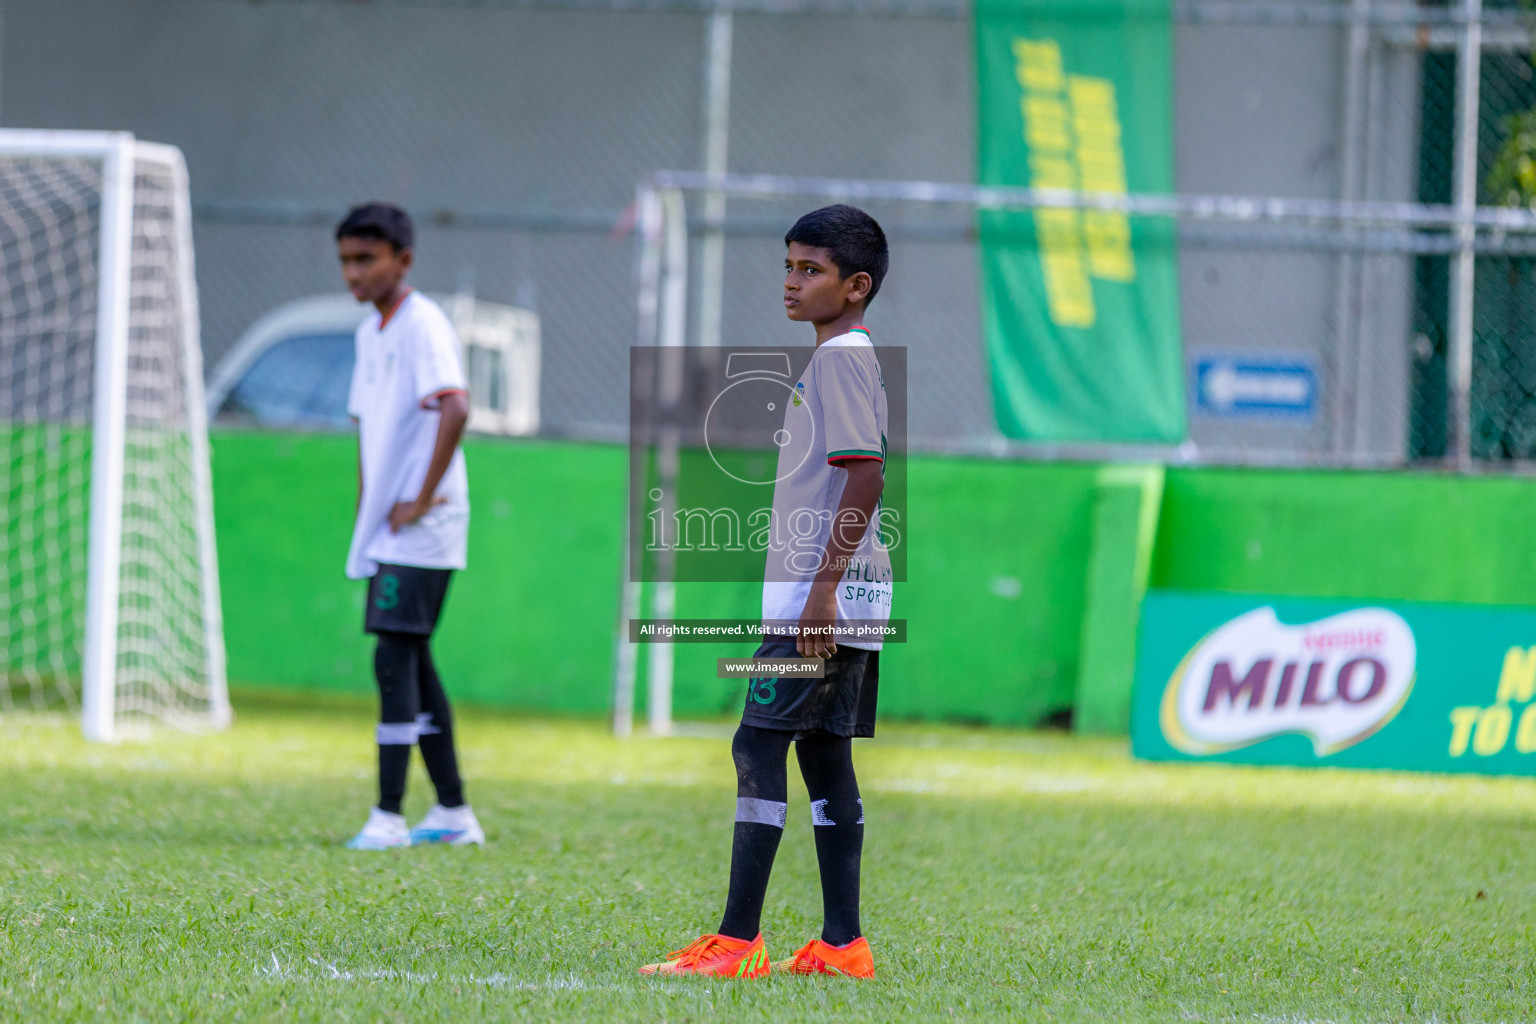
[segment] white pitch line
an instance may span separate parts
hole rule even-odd
[[[306,959],[313,969],[295,969],[283,966],[273,952],[270,965],[260,963],[254,964],[257,977],[278,981],[303,982],[358,982],[401,981],[413,984],[426,984],[438,982],[455,985],[469,985],[511,990],[585,991],[615,989],[613,985],[595,985],[574,976],[555,977],[540,981],[521,980],[500,972],[488,975],[440,975],[434,972],[414,972],[388,968],[352,970],[339,968],[333,963],[324,963],[312,957]]]

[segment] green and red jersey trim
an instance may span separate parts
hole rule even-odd
[[[852,449],[854,450],[840,450],[828,453],[827,460],[830,465],[838,462],[865,459],[883,462],[884,458],[882,453],[875,451]]]
[[[465,388],[452,387],[441,389],[425,397],[420,404],[421,408],[429,410],[440,408],[440,402],[443,397],[450,394],[463,394],[467,396],[468,392]]]

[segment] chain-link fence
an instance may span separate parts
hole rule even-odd
[[[1390,466],[1444,455],[1449,412],[1445,376],[1429,377],[1436,357],[1426,331],[1446,332],[1419,304],[1427,280],[1445,315],[1446,282],[1457,246],[1457,211],[1448,205],[1203,196],[1121,197],[922,183],[665,173],[648,182],[646,194],[661,213],[648,232],[650,276],[642,273],[641,342],[686,344],[700,334],[699,257],[711,225],[694,214],[712,190],[730,195],[738,229],[725,231],[721,337],[736,345],[791,344],[795,339],[778,310],[777,278],[764,269],[782,256],[782,241],[768,226],[791,222],[797,211],[837,199],[856,202],[905,240],[869,319],[880,342],[907,349],[912,383],[910,434],[915,450],[1068,458],[1147,457],[1180,462],[1281,465]],[[975,305],[952,300],[976,289],[977,243],[972,225],[982,210],[1100,207],[1125,211],[1138,235],[1155,223],[1172,223],[1178,240],[1182,334],[1189,365],[1190,438],[1159,446],[1002,439],[993,425],[992,391]],[[1475,240],[1478,268],[1529,250],[1536,219],[1526,211],[1483,209]],[[668,244],[667,218],[686,220],[689,245]],[[1426,401],[1422,381],[1439,380],[1439,394]],[[1479,296],[1500,284],[1498,279],[1480,282]],[[753,216],[765,226],[758,234],[745,229]]]
[[[122,127],[181,146],[191,166],[208,367],[258,318],[283,303],[337,287],[328,230],[348,203],[373,196],[404,203],[421,221],[417,283],[537,310],[543,330],[542,429],[551,436],[622,437],[628,346],[636,339],[633,243],[626,234],[635,186],[663,168],[959,184],[977,180],[976,49],[970,9],[958,0],[750,0],[717,5],[689,0],[412,0],[251,4],[242,0],[7,0],[0,119],[15,126]],[[1536,337],[1525,316],[1536,252],[1521,231],[1465,227],[1476,204],[1528,203],[1536,193],[1536,37],[1526,8],[1471,0],[1421,5],[1374,0],[1177,0],[1171,5],[1175,184],[1177,193],[1441,209],[1440,220],[1349,215],[1244,221],[1177,212],[1180,325],[1187,369],[1190,444],[1168,454],[1197,460],[1348,465],[1536,457]],[[890,231],[896,259],[870,325],[911,352],[913,450],[1006,451],[994,419],[980,315],[976,215],[963,204],[870,203]],[[731,199],[724,203],[722,286],[691,282],[689,342],[701,341],[697,296],[718,291],[722,342],[747,345],[785,337],[775,289],[782,234],[804,203]],[[1314,382],[1313,402],[1302,413],[1238,415],[1221,404],[1243,390],[1246,364],[1290,365]],[[814,97],[841,98],[854,114],[815,130]],[[694,205],[693,268],[710,267],[699,226],[713,211],[703,197]]]

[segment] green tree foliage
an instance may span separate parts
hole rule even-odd
[[[1486,179],[1485,187],[1494,204],[1507,206],[1536,206],[1536,110],[1528,110],[1505,118],[1506,137],[1495,158]]]

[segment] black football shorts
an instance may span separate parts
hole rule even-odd
[[[798,736],[819,731],[842,737],[873,737],[877,702],[879,652],[842,646],[827,660],[825,678],[756,678],[749,680],[742,723],[756,727],[793,732]],[[794,638],[769,636],[752,657],[786,659],[798,656]]]
[[[453,570],[386,564],[381,564],[369,584],[365,614],[365,631],[372,633],[389,632],[431,637],[439,619]]]

